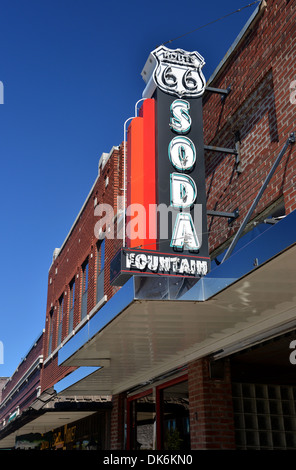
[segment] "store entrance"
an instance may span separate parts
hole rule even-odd
[[[189,404],[188,385],[187,378],[183,377],[164,383],[146,391],[128,398],[128,405],[127,410],[128,414],[127,427],[127,448],[131,450],[168,450],[185,451],[190,450]]]
[[[188,382],[184,381],[159,390],[159,394],[161,425],[161,431],[162,449],[168,450],[185,451],[190,450],[190,440],[189,417],[189,407]]]

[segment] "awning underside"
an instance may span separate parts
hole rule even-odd
[[[268,336],[276,335],[296,327],[296,281],[295,277],[296,247],[292,246],[263,265],[257,268],[216,295],[205,301],[134,300],[124,311],[103,328],[79,349],[64,361],[63,365],[94,367],[100,368],[84,378],[63,389],[63,380],[55,386],[60,395],[115,394],[145,382],[167,371],[183,365],[190,361],[206,355],[226,354],[257,342]]]

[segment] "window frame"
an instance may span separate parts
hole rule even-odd
[[[88,292],[89,282],[89,257],[87,257],[82,265],[82,283],[81,288],[82,286],[81,298],[81,302],[80,319],[83,320],[87,315]]]

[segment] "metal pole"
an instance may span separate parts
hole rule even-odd
[[[239,152],[235,149],[225,148],[221,147],[213,146],[204,145],[204,149],[210,151],[222,152],[224,153],[237,155],[238,153]]]
[[[234,238],[229,247],[222,261],[222,263],[229,258],[234,248],[246,226],[249,220],[261,197],[273,175],[284,154],[289,146],[295,142],[295,136],[292,132],[284,145],[272,167],[263,184],[260,190],[252,204],[246,216]]]
[[[142,98],[137,101],[135,105],[135,116],[133,116],[127,119],[124,123],[124,135],[123,139],[124,149],[124,197],[123,220],[123,248],[125,247],[126,229],[126,126],[128,121],[133,119],[138,116],[137,115],[137,107],[138,103],[139,103],[147,98]]]
[[[126,233],[125,235],[126,229],[126,139],[126,125],[128,121],[134,118],[134,116],[129,118],[124,122],[124,136],[123,140],[124,150],[124,182],[123,180],[124,186],[124,198],[123,217],[123,249],[125,246],[126,239],[125,241]]]
[[[136,102],[135,107],[135,117],[137,117],[138,109],[137,111],[138,104],[142,101],[146,100],[148,98],[144,98],[140,99]]]

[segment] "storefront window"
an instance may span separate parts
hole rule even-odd
[[[130,415],[130,431],[129,438],[130,436],[129,448],[132,450],[151,450],[155,449],[156,437],[156,417],[155,400],[152,393],[142,395],[130,401],[129,411]]]
[[[184,376],[182,377],[160,385],[150,390],[134,396],[128,399],[127,448],[131,450],[153,450],[151,449],[165,450],[186,451],[190,450],[189,408],[188,382]]]
[[[186,380],[185,382],[181,382],[160,390],[160,404],[161,414],[162,442],[162,449],[169,450],[183,451],[190,450],[189,410],[188,383]]]

